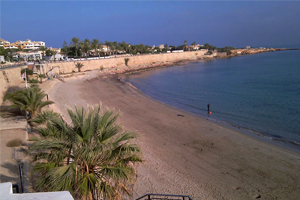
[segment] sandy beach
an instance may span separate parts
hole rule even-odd
[[[85,77],[78,79],[65,78],[65,82],[58,82],[49,92],[50,100],[54,100],[56,108],[66,117],[68,107],[93,105],[101,103],[103,107],[110,107],[122,113],[119,122],[128,130],[136,130],[140,136],[135,142],[141,146],[145,163],[138,166],[138,177],[134,189],[134,198],[150,193],[184,194],[189,195],[195,200],[206,199],[299,199],[300,189],[300,155],[251,137],[234,129],[213,122],[172,107],[151,99],[135,88],[118,80],[116,76],[98,76],[98,71],[92,71]]]

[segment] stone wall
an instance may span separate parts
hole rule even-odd
[[[46,66],[46,72],[53,68],[53,73],[70,73],[73,71],[78,71],[75,65],[78,62],[82,63],[84,65],[81,69],[81,71],[100,69],[102,67],[105,69],[110,68],[114,68],[121,67],[125,66],[124,58],[129,58],[128,66],[146,65],[163,63],[166,64],[178,61],[185,60],[194,60],[201,59],[207,51],[205,49],[200,51],[187,52],[177,53],[153,54],[149,55],[131,56],[125,57],[113,58],[93,60],[84,60],[80,61],[68,62],[63,62],[51,63]]]
[[[124,57],[103,59],[93,60],[85,60],[73,62],[61,62],[45,64],[43,65],[45,72],[47,72],[52,69],[54,74],[63,73],[70,73],[73,71],[78,71],[75,66],[76,62],[80,62],[84,64],[81,71],[93,70],[100,69],[102,66],[104,69],[121,67],[125,66],[125,58],[129,58],[128,66],[148,65],[155,64],[170,64],[177,61],[188,60],[192,61],[194,60],[201,59],[208,50],[201,50],[199,51],[186,52],[176,53],[154,54]],[[23,81],[20,77],[21,66],[17,68],[6,69],[0,71],[0,106],[3,101],[3,96],[9,87],[18,86]]]
[[[9,87],[18,86],[20,85],[23,80],[20,78],[21,74],[20,72],[21,72],[22,67],[16,67],[18,68],[13,68],[2,70],[0,70],[0,105],[2,104],[3,100],[4,93],[6,92]],[[26,67],[25,65],[23,68]]]

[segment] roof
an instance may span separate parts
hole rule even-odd
[[[0,186],[0,193],[1,199],[12,200],[31,200],[35,199],[44,200],[54,200],[52,199],[59,200],[74,200],[69,191],[50,192],[30,193],[14,194],[12,190],[12,184],[11,182],[7,182],[5,183],[1,183]]]

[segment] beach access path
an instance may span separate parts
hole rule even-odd
[[[109,107],[122,112],[119,122],[123,125],[126,130],[136,130],[140,136],[135,142],[141,146],[145,163],[138,166],[138,174],[137,181],[134,187],[134,199],[147,193],[189,194],[194,200],[227,199],[299,199],[300,189],[300,155],[253,138],[234,129],[223,126],[151,99],[138,90],[120,81],[115,77],[97,77],[97,70],[88,74],[93,74],[92,78],[86,77],[78,79],[65,79],[65,82],[58,82],[49,92],[50,100],[54,101],[55,105],[64,117],[68,117],[66,109],[76,106],[82,106],[95,105],[101,103],[103,107]]]

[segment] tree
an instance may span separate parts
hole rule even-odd
[[[39,74],[38,76],[40,79],[40,83],[42,83],[42,78],[46,78],[46,75],[42,74]]]
[[[23,68],[22,70],[21,68],[21,76],[26,70],[26,78],[28,81],[28,78],[29,80],[28,75],[33,75],[33,70],[31,70],[27,68]]]
[[[119,43],[119,47],[120,45],[123,49],[123,51],[124,49],[127,54],[129,50],[129,44],[127,44],[127,43],[123,41],[122,43]]]
[[[103,47],[101,42],[98,42],[97,47],[97,49],[100,49],[100,52],[98,54],[99,56]]]
[[[82,48],[86,56],[87,56],[87,54],[91,47],[91,43],[89,39],[85,39],[83,43],[83,47]]]
[[[184,43],[184,50],[188,49],[187,48],[187,40],[185,40]]]
[[[125,64],[127,67],[128,65],[128,63],[130,59],[128,58],[124,58]]]
[[[223,47],[225,48],[218,48],[218,52],[225,52],[228,54],[226,55],[231,55],[232,54],[231,50],[236,49],[236,48],[228,46]]]
[[[44,57],[45,56],[45,52],[47,49],[47,47],[43,46],[39,48],[40,52],[41,50]]]
[[[43,99],[46,95],[41,89],[37,87],[32,87],[34,88],[27,88],[11,93],[6,93],[3,100],[8,100],[13,104],[9,107],[12,108],[18,108],[22,111],[27,111],[25,112],[30,113],[30,117],[27,119],[29,119],[35,116],[44,106],[49,105],[53,103],[52,101],[43,101]]]
[[[68,111],[72,123],[68,124],[62,117],[49,112],[45,112],[33,121],[46,126],[37,130],[41,136],[33,139],[34,143],[30,146],[30,150],[33,156],[33,174],[36,179],[36,190],[41,191],[70,191],[74,198],[81,199],[121,199],[132,194],[132,188],[130,188],[135,180],[136,174],[136,164],[142,161],[140,148],[129,141],[137,137],[134,132],[122,131],[121,125],[115,124],[119,114],[114,114],[112,110],[108,110],[102,114],[100,106],[86,110],[83,108],[76,108]]]
[[[195,46],[196,44],[196,42],[195,41],[190,45]]]
[[[67,41],[64,41],[63,46],[61,49],[61,52],[67,56],[68,55],[70,51],[68,46],[66,42]]]
[[[46,51],[46,56],[53,56],[54,55],[55,56],[56,55],[56,51],[55,51],[48,49]]]
[[[111,54],[111,42],[107,41],[106,40],[104,44],[107,46],[107,53],[108,51],[110,56]]]
[[[75,66],[78,68],[78,72],[80,72],[82,67],[84,66],[83,63],[78,62],[78,64],[77,62]]]
[[[72,38],[72,43],[73,43],[75,48],[76,56],[77,58],[77,50],[79,42],[79,38],[75,37]]]
[[[209,44],[210,43],[205,43],[204,45],[205,49],[212,50],[218,49],[214,46]]]
[[[93,48],[95,52],[94,51],[94,55],[97,55],[98,54],[98,50],[99,40],[97,39],[93,39],[91,43],[92,50]]]

